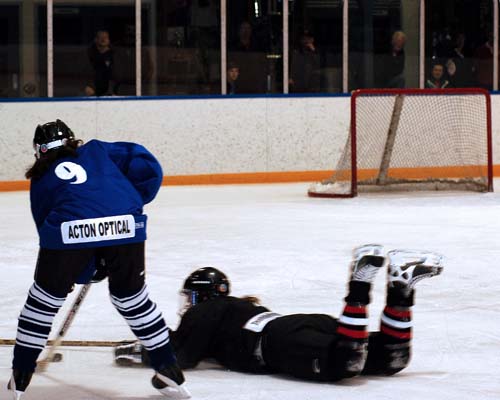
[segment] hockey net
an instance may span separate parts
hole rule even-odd
[[[489,93],[481,89],[375,89],[354,91],[351,97],[351,120],[349,134],[344,150],[330,179],[311,185],[308,194],[313,197],[355,197],[359,191],[409,190],[453,190],[492,191],[491,108]]]

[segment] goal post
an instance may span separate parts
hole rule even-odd
[[[493,191],[491,100],[488,90],[472,88],[458,89],[365,89],[354,91],[351,96],[351,116],[349,133],[345,146],[331,178],[310,186],[308,193],[312,197],[355,197],[359,191],[468,190],[484,192]]]

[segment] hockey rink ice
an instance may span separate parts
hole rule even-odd
[[[446,260],[443,275],[418,283],[414,313],[413,358],[408,368],[393,377],[361,377],[330,384],[302,382],[285,376],[263,376],[235,373],[205,362],[198,369],[186,372],[187,386],[196,400],[340,400],[463,399],[486,400],[500,399],[500,182],[496,180],[497,192],[484,194],[442,192],[366,194],[354,199],[313,199],[306,196],[308,184],[163,187],[155,201],[145,208],[149,218],[147,249],[147,280],[152,298],[160,307],[168,324],[175,328],[177,324],[178,292],[186,276],[197,267],[210,265],[222,269],[231,278],[233,295],[258,295],[265,306],[278,313],[327,313],[338,316],[342,309],[352,247],[366,243],[382,243],[388,250],[396,248],[424,249],[444,253]],[[34,376],[24,400],[164,399],[150,384],[151,370],[144,368],[115,367],[111,348],[62,348],[64,360],[50,365],[45,373]],[[15,339],[17,318],[31,284],[37,252],[38,238],[30,213],[28,192],[0,193],[1,293],[0,338]],[[126,340],[134,337],[109,301],[106,282],[93,285],[65,339],[72,340]],[[377,330],[385,296],[385,275],[380,273],[375,284],[370,312],[370,329]],[[10,375],[12,347],[0,345],[0,400],[10,399],[5,387]],[[71,295],[54,322],[54,334],[71,302]]]

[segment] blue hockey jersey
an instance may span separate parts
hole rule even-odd
[[[97,140],[93,140],[77,149],[78,157],[68,157],[59,159],[51,165],[48,171],[38,179],[32,179],[30,193],[32,214],[40,237],[40,247],[51,249],[64,249],[88,247],[98,247],[145,241],[147,216],[143,212],[143,206],[153,200],[161,185],[163,175],[160,164],[150,152],[142,146],[134,143],[121,142],[109,143]]]

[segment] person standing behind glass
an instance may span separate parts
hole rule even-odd
[[[459,88],[464,87],[468,87],[472,85],[473,71],[469,56],[467,57],[465,49],[465,42],[466,38],[464,33],[457,33],[455,37],[454,46],[449,55],[449,58],[446,63],[447,71],[453,86]]]
[[[310,31],[304,30],[301,35],[300,40],[299,47],[293,52],[291,66],[291,78],[289,81],[291,92],[299,93],[312,92],[319,92],[320,88],[320,59],[317,48],[314,41],[314,37]]]
[[[238,36],[237,40],[233,42],[230,46],[230,51],[245,52],[256,52],[261,50],[259,45],[254,38],[253,33],[253,28],[249,21],[243,21],[240,25],[238,31]]]
[[[475,50],[474,57],[474,66],[473,68],[476,76],[476,80],[477,86],[491,91],[493,84],[493,32],[488,32],[486,41],[482,45]]]
[[[229,50],[228,55],[240,68],[241,75],[238,81],[238,93],[247,94],[262,93],[266,91],[266,79],[268,72],[268,62],[265,54],[260,44],[255,38],[252,25],[248,21],[244,21],[239,25],[238,36],[235,40],[230,40]]]
[[[85,94],[89,96],[101,96],[110,94],[110,81],[112,80],[113,60],[114,55],[109,36],[109,32],[105,30],[99,30],[96,34],[94,42],[88,49],[88,56],[89,62],[94,72],[94,83],[85,87]]]
[[[379,70],[380,75],[382,78],[380,86],[384,88],[405,88],[405,82],[404,72],[405,64],[405,53],[404,48],[407,38],[405,33],[401,31],[395,31],[392,36],[390,52],[387,57],[383,57],[383,62]]]

